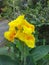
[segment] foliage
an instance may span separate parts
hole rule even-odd
[[[49,0],[3,0],[2,5],[0,7],[0,12],[1,10],[0,17],[1,18],[5,18],[11,21],[11,20],[15,19],[18,15],[23,14],[25,14],[26,17],[25,17],[29,22],[30,23],[35,25],[35,34],[33,33],[35,35],[36,41],[36,47],[32,49],[28,48],[25,44],[24,47],[22,43],[20,40],[15,40],[15,42],[13,43],[6,40],[5,44],[6,42],[6,45],[2,48],[0,48],[0,65],[49,65]],[[16,44],[18,46],[16,49]]]

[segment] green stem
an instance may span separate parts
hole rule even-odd
[[[24,65],[26,65],[26,59],[25,50],[25,46],[24,48]]]
[[[44,38],[43,41],[43,45],[45,45],[46,40]]]
[[[24,65],[26,65],[26,56],[24,56]]]

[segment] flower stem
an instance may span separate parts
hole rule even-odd
[[[43,41],[43,45],[45,45],[46,40],[44,38]]]
[[[24,65],[26,65],[26,57],[25,50],[25,46],[24,48]]]
[[[24,56],[24,65],[26,65],[26,56]]]

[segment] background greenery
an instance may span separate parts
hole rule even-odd
[[[21,14],[25,14],[26,16],[26,18],[30,23],[35,25],[36,29],[35,38],[36,36],[36,48],[34,49],[29,49],[29,55],[26,55],[27,56],[26,61],[26,65],[49,65],[49,0],[0,0],[0,19],[3,19],[4,18],[9,20],[10,21],[14,19],[19,15]],[[12,43],[8,42],[8,47],[10,47],[10,51],[9,48],[6,47],[6,46],[2,48],[0,48],[0,65],[23,65],[23,60],[21,63],[20,58],[20,54],[19,56],[21,50],[21,52],[23,52],[23,48],[20,47],[23,47],[19,44],[18,40],[17,42],[19,47],[19,49],[17,49],[15,48],[15,44],[10,44]],[[28,51],[27,53],[28,50],[27,48],[27,51],[24,51],[28,54]],[[24,58],[22,57],[21,57],[22,60]]]

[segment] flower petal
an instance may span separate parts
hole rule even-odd
[[[16,27],[22,23],[24,18],[24,15],[21,15],[19,16],[14,20],[8,23],[10,24],[7,25],[11,26]]]
[[[16,33],[15,31],[8,31],[4,33],[4,37],[10,41],[13,42],[15,37]]]
[[[33,48],[35,47],[35,37],[32,35],[31,34],[29,35],[25,33],[23,33],[19,31],[18,33],[17,31],[16,37],[20,40],[24,42],[28,47]]]
[[[23,32],[29,33],[29,34],[33,32],[35,32],[35,26],[29,23],[25,20],[24,19],[23,26]]]

